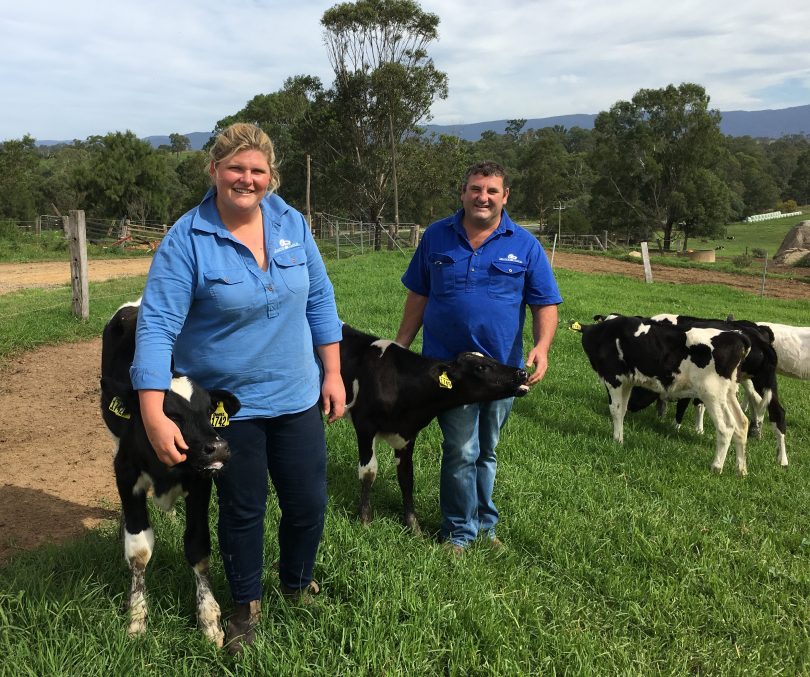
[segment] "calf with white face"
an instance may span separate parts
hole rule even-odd
[[[382,439],[394,448],[397,462],[397,476],[403,499],[404,522],[415,534],[420,531],[413,504],[413,449],[417,434],[442,412],[460,405],[525,395],[528,391],[526,370],[510,367],[478,353],[463,353],[451,362],[426,358],[391,341],[365,334],[344,324],[340,347],[342,376],[348,400],[347,409],[357,436],[359,457],[359,478],[361,482],[360,514],[363,524],[371,521],[370,490],[377,474],[375,442]]]
[[[197,589],[197,618],[204,635],[218,646],[222,646],[224,637],[220,624],[220,609],[211,591],[208,577],[210,548],[208,513],[213,473],[220,471],[230,456],[228,445],[219,435],[213,425],[227,425],[228,418],[237,412],[240,406],[236,397],[225,391],[208,391],[184,376],[175,375],[164,397],[164,411],[178,426],[188,446],[186,461],[173,467],[166,466],[157,457],[148,439],[141,417],[137,393],[130,386],[128,371],[133,357],[138,304],[129,304],[119,309],[104,329],[102,348],[101,404],[104,422],[119,442],[114,461],[116,483],[122,506],[125,556],[132,574],[129,602],[129,634],[142,634],[146,627],[147,605],[145,593],[145,570],[154,548],[154,534],[149,521],[146,501],[148,489],[152,488],[156,505],[169,511],[181,495],[186,500],[185,555],[195,574]]]

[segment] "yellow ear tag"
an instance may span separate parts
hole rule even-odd
[[[132,418],[121,400],[118,396],[114,396],[109,404],[108,409],[110,411],[115,415],[122,418],[127,419]]]
[[[453,385],[451,381],[446,372],[442,372],[439,378],[439,385],[443,388],[452,389]]]
[[[210,422],[213,427],[218,428],[227,427],[229,424],[229,417],[226,411],[225,411],[223,402],[219,401],[215,410],[211,416]]]
[[[581,332],[582,328],[581,324],[577,321],[572,321],[569,326],[570,329],[574,331]]]

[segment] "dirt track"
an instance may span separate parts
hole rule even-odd
[[[98,410],[100,343],[99,339],[90,342],[48,347],[19,356],[0,372],[0,555],[0,563],[19,550],[72,538],[104,519],[117,519],[118,503],[112,472],[113,440],[102,423]],[[32,286],[43,287],[70,284],[69,263],[0,264],[0,294]],[[758,277],[653,266],[653,279],[659,281],[682,283],[717,283],[758,295],[761,283]],[[642,265],[583,255],[556,253],[555,267],[593,273],[611,273],[643,279]],[[90,260],[89,271],[92,281],[147,273],[151,259]],[[767,280],[766,294],[771,297],[810,300],[810,284],[787,280]]]

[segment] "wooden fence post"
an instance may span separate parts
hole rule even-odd
[[[643,240],[640,244],[642,252],[643,266],[644,267],[645,281],[652,284],[653,280],[650,259],[649,255],[648,242]]]
[[[75,316],[85,320],[89,319],[89,293],[85,214],[83,210],[70,210],[67,221],[68,231],[68,240],[71,259],[72,309]]]

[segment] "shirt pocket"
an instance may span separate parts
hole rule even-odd
[[[309,288],[309,276],[305,251],[302,246],[288,248],[275,254],[273,259],[287,288],[294,293],[308,292]]]
[[[430,289],[433,294],[437,296],[444,296],[452,294],[455,288],[455,261],[453,257],[445,253],[432,253],[429,255],[430,273]]]
[[[222,312],[228,312],[246,309],[252,306],[249,290],[248,272],[243,268],[228,268],[230,269],[209,270],[204,273],[205,283],[209,296],[212,298],[217,309]]]
[[[526,267],[526,263],[511,261],[495,261],[491,264],[489,277],[488,294],[491,298],[501,299],[520,300],[523,295]]]

